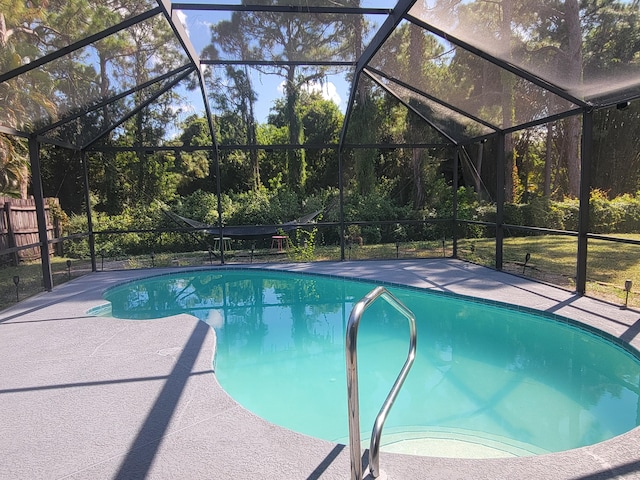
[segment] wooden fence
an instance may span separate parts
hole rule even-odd
[[[39,237],[35,202],[34,198],[20,199],[6,197],[0,197],[0,263],[11,263],[15,265],[22,260],[35,260],[40,259],[40,246],[17,250],[13,249],[39,243]],[[59,228],[55,225],[49,210],[49,203],[53,202],[58,205],[58,198],[44,199],[47,228],[47,236],[49,240],[60,237]],[[3,250],[12,249],[7,254],[3,255]],[[50,248],[49,251],[52,255],[54,249]]]

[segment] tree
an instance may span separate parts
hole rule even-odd
[[[564,0],[564,20],[566,28],[566,33],[561,42],[559,59],[562,63],[557,66],[565,71],[566,80],[569,85],[580,85],[582,77],[582,34],[580,22],[580,12],[578,0]],[[569,185],[568,195],[574,197],[579,196],[580,184],[580,151],[581,125],[579,117],[573,116],[565,120],[565,129],[566,138],[564,143],[565,149],[562,155],[567,165]]]
[[[175,44],[173,33],[164,20],[160,18],[139,24],[129,29],[131,55],[118,65],[122,70],[123,76],[127,76],[132,85],[140,85],[165,71],[178,67],[182,59],[171,46]],[[132,132],[128,132],[129,142],[135,146],[158,146],[167,133],[167,125],[171,124],[177,114],[172,107],[178,96],[171,90],[158,98],[150,105],[139,111],[127,126]],[[167,183],[163,177],[172,167],[172,159],[162,153],[151,155],[144,153],[136,153],[137,164],[133,173],[136,179],[135,192],[143,197],[137,197],[137,201],[147,204],[150,200],[158,197],[163,198],[175,195],[174,191],[167,191],[166,187],[176,184],[172,182]],[[135,95],[136,106],[142,104],[145,98],[141,93]]]
[[[357,89],[351,114],[351,118],[347,119],[349,123],[349,139],[355,143],[370,144],[376,141],[378,134],[375,127],[380,122],[373,93],[371,83],[361,77],[355,88]],[[356,190],[361,194],[372,191],[375,185],[375,153],[370,149],[357,148],[353,150],[352,154],[354,169],[354,180],[356,184]],[[358,16],[354,19],[353,30],[353,53],[355,58],[360,58],[364,50],[364,37],[367,30],[367,26],[364,19]]]
[[[231,143],[243,142],[249,145],[257,145],[257,123],[255,117],[255,103],[257,99],[257,95],[253,88],[249,67],[245,65],[238,69],[228,64],[225,68],[225,76],[230,82],[226,82],[221,79],[213,78],[213,68],[207,72],[210,84],[217,83],[214,88],[210,88],[210,96],[224,116],[236,115],[241,119],[243,128],[236,130],[237,136]],[[211,26],[211,35],[212,43],[204,49],[203,55],[207,58],[216,59],[220,56],[219,49],[226,54],[230,54],[242,60],[248,60],[250,56],[250,51],[249,41],[238,27],[238,22],[243,18],[235,14],[230,21],[223,21]],[[261,186],[259,154],[257,149],[250,149],[249,154],[249,159],[251,163],[251,171],[250,178],[251,188],[255,191],[259,190]]]
[[[312,145],[329,144],[337,144],[344,119],[344,115],[333,101],[322,99],[318,93],[305,94],[301,106],[302,120],[307,142]],[[329,187],[337,187],[339,182],[338,175],[338,156],[336,148],[323,148],[319,149],[307,149],[306,153],[308,169],[307,192],[316,192]]]
[[[299,104],[304,131],[308,132],[306,140],[309,145],[337,144],[343,120],[343,116],[338,107],[333,101],[323,99],[319,93],[302,91]],[[306,157],[308,161],[308,174],[307,191],[311,192],[320,190],[329,186],[337,187],[338,183],[338,161],[336,148],[321,148],[319,149],[306,149]],[[286,105],[286,100],[280,99],[275,101],[271,113],[268,118],[268,123],[276,127],[281,131],[286,131],[288,127]]]
[[[597,111],[594,115],[594,127],[593,146],[592,187],[607,192],[611,198],[628,193],[635,194],[640,187],[640,137],[637,126],[640,121],[640,102],[634,102],[628,108],[621,110],[613,108]]]
[[[12,137],[5,136],[0,134],[0,195],[22,198],[26,198],[26,193],[24,187],[28,180],[28,173],[27,148],[23,140]]]
[[[416,65],[422,65],[422,61],[424,57],[426,40],[425,35],[422,29],[412,28],[410,31],[408,65],[409,68],[408,77],[411,83],[415,84],[419,82],[418,76],[422,73],[420,68],[411,68]],[[413,180],[413,199],[414,207],[419,208],[424,207],[425,195],[423,181],[422,156],[422,149],[413,148],[411,152],[411,166]],[[408,135],[408,140],[417,142],[420,141],[418,137],[417,130],[425,124],[423,120],[420,125],[416,125],[417,119],[412,114],[409,118]]]
[[[176,193],[176,188],[182,177],[181,173],[176,171],[174,155],[166,153],[148,154],[143,148],[161,145],[179,112],[172,107],[180,99],[172,90],[155,99],[153,103],[141,109],[117,131],[110,130],[103,142],[141,147],[137,152],[106,156],[106,164],[100,166],[102,184],[96,187],[103,195],[100,207],[111,213],[120,213],[125,206],[137,203],[148,204],[154,199],[170,200]],[[182,64],[183,59],[179,54],[175,37],[163,18],[155,17],[130,27],[99,42],[100,87],[102,95],[108,98],[119,90],[140,85]],[[143,104],[160,85],[147,90],[139,90],[126,100],[129,109]],[[121,120],[119,110],[111,106],[103,108],[103,128],[108,129]],[[129,16],[141,8],[138,2],[131,2],[131,10],[127,10],[129,3],[125,1],[119,11],[120,15]]]
[[[603,79],[608,82],[620,74],[632,75],[634,65],[637,61],[637,53],[640,48],[640,12],[638,1],[602,0],[589,0],[581,2],[577,0],[544,0],[528,6],[529,11],[538,11],[537,21],[531,23],[532,27],[527,27],[529,55],[545,59],[545,64],[537,62],[536,67],[555,74],[554,82],[571,91],[583,96],[584,87],[593,81]],[[565,188],[559,192],[574,197],[579,194],[580,172],[580,147],[581,125],[579,116],[574,116],[558,123],[553,129],[563,175],[557,175],[557,187]],[[551,161],[553,149],[549,148],[547,162]],[[547,171],[551,172],[551,165],[547,165]],[[554,188],[545,188],[550,193]],[[551,146],[553,142],[547,141],[547,145]]]
[[[263,73],[281,76],[284,80],[285,104],[288,122],[288,143],[293,145],[304,144],[305,138],[299,105],[301,87],[310,83],[317,82],[325,77],[326,67],[302,65],[305,60],[341,58],[344,52],[345,39],[348,35],[349,27],[339,15],[321,14],[304,15],[300,13],[288,14],[277,12],[233,12],[231,22],[236,29],[237,35],[212,37],[215,47],[223,51],[237,50],[239,44],[237,38],[247,39],[248,43],[242,45],[241,53],[250,59],[264,59],[282,62],[276,65],[258,67]],[[307,177],[307,166],[304,149],[289,149],[287,153],[284,173],[288,186],[297,191],[304,190]],[[274,5],[289,5],[286,0],[266,0],[262,3]]]
[[[586,30],[584,70],[587,77],[597,79],[602,72],[622,73],[622,79],[637,78],[640,47],[640,1],[634,0],[629,2],[602,0],[598,3],[599,8],[586,9],[582,20]],[[611,197],[636,192],[640,186],[640,136],[637,126],[640,119],[640,103],[632,102],[628,107],[620,110],[612,108],[596,111],[594,117],[592,187],[608,192]]]
[[[379,98],[375,98],[365,85],[360,83],[349,121],[349,139],[355,143],[371,144],[376,142],[378,134],[377,127],[381,121],[378,109]],[[353,163],[353,180],[357,191],[362,194],[372,191],[376,183],[375,169],[377,161],[376,150],[371,148],[355,148],[352,153]]]
[[[38,5],[30,6],[26,3],[3,0],[0,3],[0,71],[6,72],[18,67],[32,58],[40,56],[40,51],[43,47],[42,32],[43,21],[46,16],[46,10]],[[41,78],[41,83],[29,82],[25,76],[19,76],[0,84],[0,100],[3,106],[0,116],[0,124],[22,130],[28,130],[31,126],[29,120],[37,111],[55,116],[55,106],[48,95],[51,83],[47,77]],[[27,149],[21,148],[19,140],[0,135],[0,188],[4,194],[26,198],[29,175]]]
[[[183,195],[187,195],[199,190],[212,192],[215,184],[210,177],[212,157],[206,150],[196,150],[192,152],[177,150],[176,155],[176,168],[183,173],[184,176],[179,185],[179,193]],[[179,135],[176,143],[183,146],[210,146],[212,142],[206,118],[195,115],[191,115],[182,123],[182,133]]]

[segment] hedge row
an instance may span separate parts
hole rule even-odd
[[[352,195],[345,198],[345,221],[350,222],[386,222],[372,225],[349,225],[348,232],[350,239],[370,244],[417,240],[438,240],[453,236],[453,223],[441,220],[451,218],[453,210],[451,196],[435,203],[435,207],[418,211],[406,205],[396,205],[393,199],[378,190],[367,195]],[[284,191],[272,193],[266,191],[222,197],[223,206],[228,225],[251,225],[283,223],[328,206],[321,220],[336,223],[339,219],[339,210],[336,203],[337,194],[336,189],[300,200],[294,193]],[[110,257],[137,253],[190,251],[194,249],[206,249],[211,239],[204,233],[154,233],[99,235],[96,239],[96,250]],[[578,225],[579,203],[574,199],[559,201],[538,197],[525,204],[505,204],[505,223],[516,225],[575,231]],[[590,231],[594,233],[640,233],[640,195],[625,195],[609,200],[603,191],[593,190],[590,200]],[[178,225],[166,213],[167,207],[158,203],[148,206],[125,209],[122,214],[113,217],[99,212],[93,217],[94,231],[174,228]],[[217,197],[212,193],[197,192],[170,207],[173,213],[209,224],[217,223]],[[494,204],[480,201],[472,190],[462,187],[458,193],[458,218],[490,223],[495,223],[496,209]],[[477,224],[461,224],[456,234],[469,238],[492,237],[495,229]],[[331,245],[340,243],[338,226],[319,230],[318,244]],[[67,224],[68,233],[87,232],[86,216],[73,216]],[[88,257],[88,247],[86,241],[68,246],[68,256]],[[408,220],[434,220],[424,224],[402,223]],[[510,230],[507,234],[518,235],[518,231]]]
[[[579,216],[579,203],[577,199],[566,199],[562,201],[554,201],[547,198],[538,197],[525,204],[505,204],[505,223],[522,226],[532,226],[560,230],[577,231]],[[589,214],[589,232],[601,234],[624,233],[640,233],[640,195],[634,195],[626,194],[609,200],[605,193],[599,190],[591,191]],[[476,212],[472,217],[460,215],[460,218],[474,219],[489,222],[495,222],[496,215],[495,206],[478,203],[473,211]]]

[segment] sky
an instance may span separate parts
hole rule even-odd
[[[205,46],[210,43],[210,32],[209,27],[212,23],[223,19],[230,18],[230,12],[186,11],[179,11],[178,14],[197,52],[201,52]],[[254,88],[258,95],[258,100],[255,106],[257,121],[265,123],[275,100],[283,97],[283,80],[281,76],[262,74],[254,69],[249,69],[253,73],[252,80]],[[323,97],[336,103],[342,112],[345,112],[348,99],[350,85],[345,78],[345,72],[334,75],[328,76],[325,81],[308,86],[308,90],[321,93]],[[199,91],[187,94],[194,105],[198,105],[197,110],[203,109]]]

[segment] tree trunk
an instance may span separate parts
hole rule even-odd
[[[421,73],[419,66],[422,64],[422,60],[425,48],[423,30],[414,26],[410,31],[409,59],[407,67],[411,83],[419,86]],[[411,165],[413,189],[413,202],[414,208],[419,209],[423,207],[425,202],[424,179],[424,174],[422,166],[422,150],[413,148],[411,154]],[[408,124],[409,130],[409,140],[419,142],[420,130],[423,124],[417,125],[413,116],[410,116]]]
[[[26,165],[20,169],[22,170],[21,174],[20,185],[19,184],[20,198],[23,199],[28,199],[28,188],[30,181],[30,173],[29,169]]]
[[[475,164],[474,181],[476,194],[480,197],[478,198],[483,198],[482,185],[482,181],[481,176],[483,156],[484,146],[484,142],[479,142],[478,145],[477,156]]]
[[[423,182],[422,153],[422,149],[414,148],[412,151],[412,167],[414,191],[414,196],[413,203],[415,208],[419,209],[423,207],[425,202],[425,194]]]
[[[138,158],[138,168],[137,191],[139,195],[145,194],[145,180],[147,176],[147,171],[146,173],[148,154],[140,150],[135,154]],[[139,146],[143,146],[143,125],[144,119],[143,112],[141,111],[136,114],[135,121],[136,138],[134,141],[134,145]]]
[[[8,38],[8,33],[6,27],[6,23],[5,19],[4,14],[0,12],[0,47],[5,48],[7,44]]]
[[[363,82],[359,82],[357,86],[356,97],[357,98],[356,105],[352,113],[352,118],[350,122],[350,130],[359,138],[362,143],[374,143],[375,139],[376,133],[374,128],[366,128],[365,122],[371,119],[370,114],[374,114],[369,97],[370,93]],[[353,153],[355,177],[358,186],[358,190],[360,194],[364,195],[371,192],[375,185],[375,152],[368,149],[355,149]],[[354,34],[355,58],[360,58],[363,51],[362,44],[363,40],[364,18],[357,16],[355,22]]]
[[[506,161],[505,184],[505,202],[514,202],[516,199],[516,190],[518,178],[516,163],[516,154],[512,137],[512,133],[505,136],[505,157]],[[513,77],[504,71],[501,76],[502,86],[502,104],[503,128],[507,128],[513,126],[513,117],[515,108],[513,94]],[[508,45],[511,43],[511,25],[512,15],[511,0],[503,0],[502,6],[501,38],[502,42]]]
[[[254,99],[249,97],[248,102],[247,131],[248,141],[250,145],[257,145],[257,138],[255,117],[254,108]],[[250,160],[252,168],[252,189],[257,192],[261,186],[259,158],[258,151],[252,148],[249,152]],[[245,66],[245,73],[248,79],[250,77]],[[252,95],[252,89],[251,87],[249,94]]]
[[[553,132],[553,128],[551,123],[547,123],[546,135],[545,144],[546,149],[545,152],[545,161],[544,180],[543,193],[545,197],[550,197],[551,193],[551,182],[552,160],[552,152]]]
[[[298,95],[298,87],[295,83],[295,67],[291,67],[287,72],[286,91],[286,99],[287,105],[286,109],[289,122],[289,140],[290,144],[302,144],[304,140],[303,133],[302,123],[297,111]],[[288,150],[287,155],[288,185],[296,191],[303,190],[306,180],[306,166],[304,150],[298,148],[294,150]]]
[[[565,54],[565,62],[563,66],[567,77],[568,85],[580,85],[582,81],[582,41],[578,0],[565,0],[565,22],[567,30],[567,42]],[[580,186],[580,153],[579,148],[580,142],[581,124],[579,116],[573,116],[566,120],[566,137],[564,153],[568,170],[569,196],[578,197]]]
[[[252,145],[257,145],[257,138],[255,114],[255,95],[248,67],[244,65],[243,72],[243,80],[238,86],[238,92],[240,96],[240,101],[242,105],[243,118],[247,131],[247,144]],[[252,148],[248,153],[252,172],[250,182],[253,191],[258,191],[262,185],[260,176],[259,155],[258,150]],[[243,44],[242,51],[242,58],[248,58],[247,47]]]

